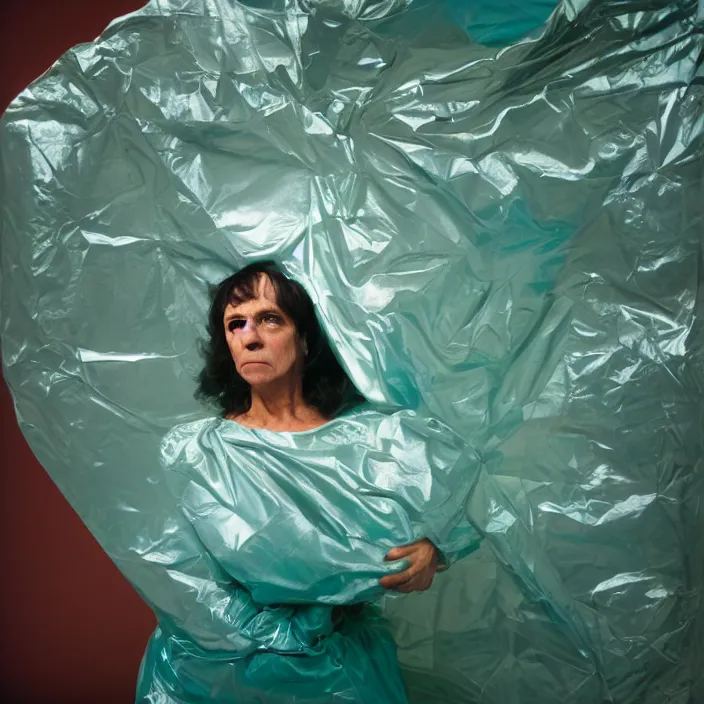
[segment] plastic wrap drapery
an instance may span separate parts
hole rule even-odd
[[[492,29],[470,2],[157,0],[115,23],[94,43],[75,48],[13,102],[2,120],[2,339],[4,368],[29,445],[108,553],[169,627],[177,622],[199,648],[217,636],[217,608],[210,609],[211,627],[189,629],[190,597],[205,593],[186,577],[199,560],[210,573],[221,568],[208,553],[178,553],[178,540],[193,528],[166,490],[158,445],[171,427],[205,415],[192,399],[209,284],[253,258],[275,256],[313,295],[323,324],[356,384],[372,403],[408,408],[443,421],[477,450],[482,461],[465,515],[485,537],[482,549],[440,574],[432,590],[385,604],[410,702],[686,704],[701,699],[703,530],[700,504],[703,468],[702,195],[704,121],[702,65],[704,9],[695,2],[568,1],[559,6],[541,30],[520,39],[531,17]],[[266,615],[244,589],[238,615],[253,614],[234,649],[260,648],[264,666],[237,682],[239,701],[258,701],[256,682],[288,681],[281,661],[315,672],[316,658],[280,658],[288,637],[317,633],[319,611],[293,611],[306,627],[273,628]],[[380,623],[378,638],[363,628],[349,650],[394,659]],[[228,698],[214,662],[233,658],[226,647],[211,648],[210,688],[197,696]],[[176,636],[164,648],[191,647]],[[296,701],[316,701],[309,691]]]
[[[163,567],[174,571],[191,587],[180,591],[190,602],[186,609],[162,613],[161,626],[151,640],[138,688],[139,701],[159,701],[164,692],[177,701],[193,701],[200,694],[208,701],[324,702],[331,701],[407,703],[392,640],[375,615],[358,607],[384,596],[378,580],[399,567],[384,560],[389,549],[429,537],[450,564],[474,550],[479,538],[464,514],[478,472],[478,456],[460,437],[434,419],[425,420],[408,411],[386,415],[361,406],[312,431],[285,433],[248,429],[231,420],[208,419],[178,426],[168,434],[162,450],[169,483],[193,531],[170,531],[153,552]],[[333,607],[355,605],[358,611],[344,611],[344,621],[338,621]]]

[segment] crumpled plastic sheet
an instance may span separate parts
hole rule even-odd
[[[139,701],[202,701],[247,701],[275,703],[345,701],[408,704],[393,640],[371,605],[385,595],[379,580],[400,567],[383,559],[390,549],[429,538],[439,550],[446,568],[476,550],[480,539],[465,512],[481,464],[474,448],[438,421],[405,410],[387,414],[361,405],[310,431],[287,433],[248,429],[229,419],[211,418],[179,425],[168,432],[162,448],[167,490],[176,498],[193,531],[171,530],[151,549],[149,558],[177,574],[183,585],[179,593],[181,609],[160,612],[160,625],[150,641],[137,688]],[[342,621],[337,620],[335,606],[344,606]],[[202,566],[212,562],[210,574]],[[221,584],[212,578],[222,574]]]
[[[484,539],[481,549],[438,576],[431,590],[381,604],[393,632],[410,703],[583,704],[694,704],[702,700],[704,531],[701,506],[704,470],[703,191],[704,149],[703,2],[568,0],[556,7],[527,2],[512,23],[512,5],[432,2],[393,0],[155,0],[140,11],[114,21],[97,41],[72,49],[12,103],[2,119],[2,348],[4,371],[24,434],[39,459],[115,563],[159,614],[187,625],[187,605],[174,555],[159,554],[165,537],[189,527],[164,485],[159,446],[170,428],[208,415],[193,399],[209,285],[255,258],[274,257],[308,289],[342,362],[370,403],[439,419],[474,447],[482,459],[465,514]],[[260,701],[254,689],[235,701]]]

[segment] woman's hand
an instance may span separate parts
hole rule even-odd
[[[428,589],[431,585],[438,567],[438,552],[432,541],[424,539],[415,543],[402,547],[392,549],[385,557],[385,561],[393,561],[405,558],[411,563],[409,568],[403,572],[385,576],[379,582],[383,587],[404,593],[415,591],[422,591]]]

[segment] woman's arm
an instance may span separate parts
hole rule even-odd
[[[293,443],[290,437],[264,436],[229,426],[211,428],[202,433],[176,434],[166,446],[171,488],[195,534],[221,571],[247,588],[259,603],[346,604],[372,600],[383,595],[384,577],[400,571],[407,573],[393,581],[391,586],[412,580],[411,588],[423,588],[432,580],[441,554],[451,557],[456,549],[476,541],[476,535],[464,518],[464,507],[478,465],[463,441],[444,426],[406,412],[393,415],[364,414],[308,445]],[[403,556],[411,565],[383,560],[391,548],[408,545]]]
[[[139,572],[130,576],[156,612],[162,629],[170,637],[178,640],[180,648],[208,651],[208,658],[219,650],[224,659],[242,657],[259,650],[293,653],[307,652],[321,637],[332,632],[330,608],[322,606],[266,607],[255,602],[249,591],[225,572],[199,537],[191,524],[182,513],[177,512],[158,533],[159,537],[142,546],[134,563],[120,565],[126,573]],[[168,434],[162,446],[162,462],[166,472],[164,490],[170,493],[176,474],[171,471],[182,462],[199,461],[192,454],[194,438],[205,424],[201,422],[175,428]],[[145,562],[151,566],[145,571]]]
[[[387,561],[404,561],[409,565],[405,570],[382,578],[379,582],[383,587],[404,593],[426,590],[430,587],[437,572],[448,570],[451,564],[475,551],[481,543],[481,537],[469,522],[463,509],[473,489],[480,465],[477,453],[448,427],[433,419],[411,417],[406,420],[408,426],[413,428],[405,443],[395,443],[390,446],[390,452],[400,464],[414,466],[413,450],[418,444],[412,440],[422,437],[424,450],[422,457],[427,461],[427,473],[447,497],[428,502],[427,510],[419,512],[415,520],[417,529],[426,536],[408,545],[396,547],[385,556]]]
[[[457,560],[470,554],[478,548],[481,542],[481,537],[473,529],[468,531],[465,525],[462,531],[460,548],[450,552],[441,552],[432,541],[426,538],[408,545],[392,549],[386,556],[386,561],[394,561],[405,560],[409,565],[406,570],[383,577],[380,581],[382,587],[403,593],[427,590],[431,586],[436,573],[448,570],[451,564]]]
[[[178,520],[173,523],[158,542],[140,555],[140,560],[151,562],[153,566],[145,578],[143,561],[140,565],[140,584],[159,619],[162,630],[171,638],[178,639],[179,647],[198,653],[208,650],[208,658],[219,652],[223,659],[239,658],[261,650],[289,653],[302,653],[310,650],[320,638],[332,631],[330,608],[317,606],[288,607],[264,607],[254,602],[248,591],[225,575],[186,522]]]

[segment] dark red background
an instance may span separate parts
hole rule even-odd
[[[134,701],[134,689],[139,662],[148,637],[155,624],[153,615],[98,545],[32,455],[19,430],[7,387],[0,379],[0,516],[2,532],[0,650],[0,698],[10,704],[128,704]],[[0,110],[71,46],[94,39],[114,17],[134,10],[145,4],[139,0],[5,0],[0,3]]]

